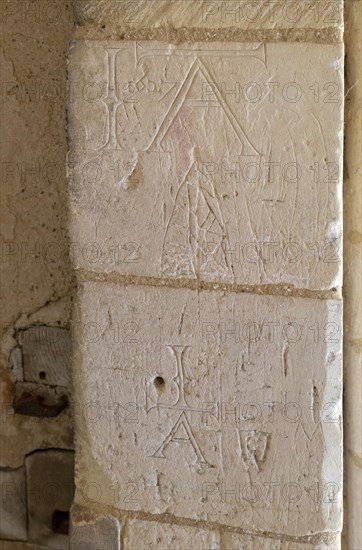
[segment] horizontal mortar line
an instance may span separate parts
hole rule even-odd
[[[116,284],[127,286],[131,285],[136,286],[165,287],[163,288],[180,288],[192,290],[217,291],[226,291],[239,294],[243,293],[261,295],[310,298],[322,300],[342,300],[341,289],[337,288],[328,290],[313,290],[296,288],[287,284],[280,284],[250,285],[216,282],[211,282],[198,279],[160,278],[148,276],[142,276],[126,274],[121,274],[114,272],[106,273],[102,273],[76,268],[75,272],[79,283],[88,282],[100,282]]]
[[[264,531],[254,531],[226,525],[205,520],[196,520],[174,516],[167,513],[156,515],[144,512],[128,511],[122,516],[131,519],[137,519],[157,521],[161,523],[167,523],[175,525],[201,528],[203,529],[228,532],[243,535],[273,539],[284,541],[314,544],[321,542],[321,537],[325,543],[333,541],[338,532],[324,532],[311,535],[299,536],[288,535],[280,533]]]
[[[236,29],[235,27],[219,28],[187,27],[175,28],[166,26],[154,28],[140,28],[136,29],[126,26],[108,30],[99,28],[98,23],[88,23],[76,26],[76,38],[103,40],[156,40],[170,43],[195,42],[201,42],[210,43],[215,41],[248,43],[255,42],[300,42],[333,45],[343,43],[343,29],[332,27],[316,29],[311,28],[269,29]]]
[[[213,521],[180,517],[166,512],[158,514],[153,514],[148,512],[118,509],[111,505],[106,505],[107,512],[114,517],[116,517],[121,521],[133,519],[143,521],[175,525],[182,527],[191,527],[199,529],[204,529],[209,531],[226,532],[242,535],[266,538],[288,542],[305,543],[312,545],[320,543],[329,544],[335,542],[335,537],[340,535],[340,531],[324,531],[308,535],[291,535],[270,531],[254,531],[249,529],[223,524]],[[104,508],[101,514],[104,515]]]

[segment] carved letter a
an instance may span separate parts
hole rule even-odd
[[[176,422],[160,447],[156,451],[152,456],[156,458],[166,458],[164,452],[167,446],[172,442],[182,442],[187,443],[191,445],[197,457],[197,461],[204,464],[208,464],[207,463],[195,438],[192,432],[190,425],[184,411],[180,416]],[[186,435],[177,434],[177,433],[181,427]]]

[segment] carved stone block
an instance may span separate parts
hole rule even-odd
[[[202,43],[173,45],[156,42],[112,42],[84,41],[73,44],[70,59],[70,127],[71,150],[69,161],[71,197],[73,252],[76,267],[91,271],[175,279],[186,278],[241,284],[288,284],[297,288],[326,289],[341,285],[341,212],[343,101],[343,47],[339,45],[321,45],[302,43]]]
[[[324,531],[339,531],[341,524],[341,462],[342,458],[341,407],[341,306],[339,301],[263,296],[237,293],[197,291],[180,288],[125,287],[103,283],[84,283],[80,294],[79,319],[83,327],[92,327],[92,332],[80,341],[76,356],[77,370],[75,377],[83,382],[77,385],[78,415],[78,435],[77,504],[86,504],[90,482],[95,502],[119,508],[207,521],[252,530],[291,536],[307,536]]]

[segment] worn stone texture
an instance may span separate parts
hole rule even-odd
[[[58,327],[54,327],[43,325],[37,325],[19,332],[18,339],[22,352],[23,375],[24,381],[37,383],[36,382],[58,386],[70,387],[71,383],[71,335],[70,330]]]
[[[312,548],[315,550],[338,550],[340,547],[340,534],[335,537],[333,542],[298,542],[284,539],[280,540],[271,538],[267,538],[250,535],[239,535],[226,532],[222,534],[222,541],[221,548],[227,550],[307,550]]]
[[[74,453],[70,451],[48,449],[43,451],[38,451],[26,457],[25,463],[27,480],[28,535],[29,542],[35,543],[57,549],[68,549],[68,535],[54,532],[53,521],[53,515],[55,511],[69,512],[73,500],[74,490]]]
[[[181,549],[192,548],[200,550],[219,550],[221,541],[220,533],[218,531],[206,530],[195,527],[183,526],[149,521],[129,520],[126,523],[122,538],[123,548],[129,550],[143,550],[154,549],[171,550],[176,548]]]
[[[0,448],[0,461],[3,466],[19,467],[24,464],[24,456],[39,448],[73,448],[73,420],[72,409],[68,408],[55,418],[37,418],[14,413],[14,399],[19,392],[18,385],[24,377],[22,355],[16,335],[27,332],[30,326],[35,333],[35,340],[40,338],[42,332],[39,327],[52,324],[56,325],[55,330],[65,330],[68,334],[71,305],[71,300],[69,296],[60,300],[48,304],[27,315],[23,313],[14,324],[9,326],[2,339],[2,347],[4,366],[1,372],[3,382],[2,387],[2,444]],[[70,397],[71,388],[67,386],[62,393],[62,387],[53,392],[50,387],[50,394],[66,394]],[[50,364],[45,372],[51,370]],[[48,346],[48,356],[51,351]],[[47,380],[40,379],[42,383]]]
[[[67,258],[66,231],[65,215],[66,211],[64,207],[65,197],[64,157],[65,151],[65,118],[64,114],[65,94],[60,98],[57,91],[55,101],[48,97],[44,100],[37,100],[37,91],[33,92],[33,87],[43,89],[43,85],[49,84],[48,79],[44,80],[44,74],[49,75],[52,83],[58,83],[63,93],[65,90],[65,57],[64,53],[67,48],[67,42],[72,27],[71,23],[70,4],[67,2],[58,3],[59,12],[58,16],[53,18],[55,2],[48,3],[36,0],[31,0],[28,2],[2,2],[1,11],[2,33],[4,52],[2,60],[3,71],[1,77],[4,85],[2,89],[5,116],[3,120],[5,127],[11,128],[11,135],[6,139],[1,152],[3,162],[1,180],[2,178],[3,199],[2,201],[3,209],[1,229],[1,235],[5,241],[5,245],[2,249],[2,258],[3,282],[5,280],[4,288],[7,287],[7,294],[4,301],[2,322],[10,327],[6,332],[7,341],[4,347],[4,356],[1,357],[4,368],[1,373],[1,379],[3,391],[2,396],[6,406],[3,410],[5,420],[3,424],[4,442],[1,453],[1,464],[6,466],[10,465],[17,465],[23,462],[24,454],[40,446],[50,446],[54,445],[65,446],[72,446],[71,427],[68,419],[63,416],[56,423],[45,421],[38,422],[28,418],[21,418],[20,415],[9,414],[7,407],[13,397],[13,388],[8,361],[9,353],[14,344],[11,335],[16,324],[16,320],[23,322],[26,318],[32,322],[51,323],[55,322],[59,322],[59,310],[57,309],[61,301],[59,298],[69,294],[70,284],[70,278],[69,263]],[[254,2],[237,1],[225,2],[221,1],[203,2],[172,2],[160,0],[155,1],[119,2],[112,0],[92,2],[89,0],[83,2],[75,0],[76,16],[79,25],[77,31],[77,36],[97,37],[99,38],[106,37],[118,39],[124,37],[138,39],[142,37],[146,39],[151,37],[160,39],[169,37],[170,42],[179,42],[183,39],[195,38],[197,36],[199,40],[211,41],[218,37],[222,37],[227,41],[242,41],[240,42],[263,40],[268,36],[270,41],[280,41],[284,40],[313,42],[316,41],[323,43],[334,43],[341,40],[342,34],[342,20],[341,15],[342,1],[340,0],[331,2],[327,0],[321,2],[304,0],[296,5],[296,2],[288,2],[284,0],[273,2],[271,7],[267,2],[259,2],[259,6],[255,6]],[[134,266],[127,265],[139,262],[138,253],[143,248],[138,248],[139,243],[136,243],[133,239],[125,242],[119,242],[113,237],[110,249],[106,236],[106,230],[101,231],[101,238],[103,239],[99,245],[97,231],[100,225],[90,209],[89,218],[94,219],[94,224],[98,226],[94,231],[96,239],[87,240],[88,236],[81,234],[80,244],[73,239],[74,250],[77,257],[76,265],[79,267],[78,260],[80,254],[83,269],[106,272],[113,270],[114,256],[119,263],[124,264],[125,269],[118,270],[121,274],[133,273]],[[305,265],[304,250],[303,248],[303,259],[300,263],[292,261],[295,252],[295,248],[290,248],[285,251],[284,244],[289,242],[285,240],[281,245],[277,243],[280,249],[277,262],[272,262],[275,264],[282,260],[284,264],[276,274],[272,271],[273,278],[272,285],[278,280],[278,274],[284,272],[288,272],[286,265],[289,269],[288,281],[292,286],[296,280],[299,285],[299,277],[304,277],[303,281],[307,281],[305,288],[315,288],[307,286],[313,278],[310,274],[314,270],[310,266],[311,262],[315,268],[315,263],[339,263],[334,261],[336,259],[334,245],[332,240],[332,247],[319,249],[319,243],[311,242],[307,241],[309,227],[303,236],[306,240],[307,246],[312,245],[311,255],[313,259],[308,258]],[[149,522],[143,522],[142,527],[140,521],[138,525],[132,520],[128,520],[136,531],[136,535],[144,533],[144,537],[141,542],[147,541],[147,534],[154,542],[154,536],[158,537],[159,526],[162,532],[161,536],[163,541],[168,544],[170,534],[172,544],[172,537],[177,536],[179,541],[186,539],[187,543],[194,541],[189,534],[191,529],[195,529],[193,532],[195,540],[199,540],[198,535],[203,540],[209,540],[206,534],[200,528],[197,536],[196,529],[183,525],[182,527],[172,526],[162,529],[165,525],[157,526],[153,525]],[[268,548],[268,543],[273,548],[283,548],[297,549],[300,543],[293,540],[276,541],[267,537],[259,538],[253,535],[242,535],[227,533],[222,533],[221,538],[221,545],[226,546],[227,550],[235,544],[236,548],[252,546],[256,548]],[[134,185],[137,186],[144,176],[143,172],[139,170],[139,166],[134,166],[134,157],[129,162],[128,158],[124,161],[122,155],[120,158],[123,163],[119,164],[119,158],[114,159],[109,157],[110,165],[101,155],[102,161],[102,176],[104,165],[113,166],[115,175],[120,177],[114,181],[119,183],[122,188],[128,195],[128,191],[134,191]],[[348,442],[348,451],[347,458],[349,462],[350,473],[349,482],[350,487],[356,487],[360,479],[360,448],[355,434],[358,426],[354,421],[350,431]],[[245,457],[258,465],[260,460],[262,468],[258,474],[258,476],[263,472],[264,466],[268,464],[263,462],[263,439],[256,433],[248,433],[248,442],[244,441],[244,446],[240,448],[240,459],[245,461]],[[83,371],[79,368],[82,363],[82,356],[84,349],[83,345],[85,340],[85,349],[88,354],[90,342],[94,336],[91,330],[95,330],[96,336],[96,340],[93,342],[94,346],[99,337],[96,326],[88,327],[82,326],[79,332],[79,348],[77,352],[78,363],[76,379],[79,384],[79,393],[83,394],[83,388],[84,380],[79,373]],[[307,445],[312,455],[310,460],[312,464],[310,470],[312,477],[315,470],[319,468],[315,466],[315,462],[319,457],[326,464],[328,461],[328,454],[329,450],[328,445],[320,457],[318,452],[313,455],[314,450],[320,443],[320,426],[313,432],[308,431],[309,423],[306,430],[303,422],[300,422],[299,432],[305,430],[306,434]],[[86,434],[81,432],[79,439],[81,443],[87,434],[87,431],[97,433],[97,416],[98,412],[97,405],[89,406],[89,402],[83,403],[78,421],[80,426],[84,431],[84,425],[87,424]],[[186,421],[179,424],[179,431],[166,447],[165,454],[174,446],[185,447],[189,446],[192,461],[192,450],[198,448],[195,444],[198,440],[193,441],[187,428]],[[314,279],[317,289],[319,285],[324,288],[341,284],[340,270],[329,271],[330,265],[325,270],[323,265],[321,270],[319,267],[314,271],[319,272]],[[91,472],[89,478],[92,484],[94,480],[99,481],[98,487],[102,489],[106,489],[106,497],[107,499],[108,480],[95,461],[91,457],[84,457],[83,453],[87,453],[88,447],[83,448],[79,447],[82,459],[89,460],[91,467],[84,473]],[[243,270],[249,273],[259,274],[259,268],[263,278],[265,270],[265,281],[270,274],[270,266],[266,260],[255,262],[253,257],[250,262],[250,256],[243,257],[244,249],[242,249],[241,255],[243,266]],[[321,86],[318,90],[322,98],[321,103],[324,103],[324,99],[333,98],[333,90],[334,78],[332,81],[320,80],[319,76],[324,71],[319,71],[318,78],[314,82],[308,83],[307,89],[317,83]],[[137,328],[132,319],[130,325],[127,320],[122,326],[117,328],[112,326],[117,334],[118,328],[123,332],[123,343],[126,347],[137,342],[133,342],[134,333]],[[137,90],[136,99],[139,94],[142,103],[142,96],[145,92],[144,85],[149,93],[155,91],[148,89],[156,83],[152,80],[152,76],[142,76],[142,70],[147,67],[144,63],[141,68],[141,77],[137,72],[136,77],[141,79],[137,81]],[[359,356],[358,339],[358,330],[356,328],[351,335],[348,345],[353,351],[349,357],[348,362],[348,367],[351,363],[355,366]],[[88,102],[89,96],[86,94],[91,94],[97,88],[94,81],[98,82],[98,68],[96,67],[94,71],[86,74],[83,83],[90,84],[86,90],[85,94]],[[1,541],[0,548],[6,550],[13,548],[17,550],[28,548],[36,549],[43,548],[38,545],[23,544],[19,542],[14,543]],[[161,481],[157,481],[151,480],[153,494],[157,491],[157,487],[160,486],[161,501],[168,498],[169,488],[162,480],[162,475],[160,475]],[[125,415],[120,420],[117,417],[117,428],[121,425],[128,424],[128,420],[134,418],[135,411],[131,402],[131,408],[128,407],[124,412],[121,406],[121,413]],[[327,136],[327,142],[336,132],[337,128],[341,129],[340,114],[339,114],[338,122],[327,128],[321,125],[321,134]],[[88,535],[87,548],[92,548],[97,534],[105,533],[97,529],[97,527],[89,529],[85,529],[86,534],[83,539],[84,541]],[[334,491],[336,487],[332,485],[327,486],[327,494],[323,495],[323,500],[326,505],[324,508],[328,508],[328,497],[332,502],[330,506],[333,508],[335,497]],[[280,205],[279,203],[279,196],[273,195],[272,202],[275,202],[272,207],[272,219],[269,223],[277,223],[280,212],[275,213]],[[140,357],[145,361],[144,357],[147,353],[142,350],[134,358],[127,348],[124,353],[129,353],[125,359],[131,363],[136,365],[136,372],[138,372],[137,363]],[[93,157],[85,157],[85,170],[81,177],[87,183],[94,183],[92,170],[88,171],[87,163],[90,158],[93,163]],[[127,500],[131,499],[131,505],[135,505],[134,496],[134,492],[136,488],[133,481],[125,487],[127,494],[122,497]],[[122,373],[122,364],[121,363],[123,355],[119,355],[117,350],[115,356],[111,354],[112,369],[116,361],[115,371]],[[355,543],[358,536],[356,529],[357,522],[355,520],[351,531],[349,548],[358,547],[362,546]],[[323,210],[324,214],[334,201],[334,197],[330,200],[325,201],[325,186],[324,188],[325,181],[317,181],[322,185],[319,187],[326,210]],[[322,56],[315,46],[310,46],[310,55],[314,63],[318,66],[319,60]],[[102,264],[104,257],[100,263],[98,260],[94,261],[94,251],[97,257],[99,248],[102,255],[107,254],[112,259],[106,261],[106,268]],[[145,240],[146,245],[142,245],[151,257],[154,249],[152,239],[150,247],[148,233]],[[311,335],[320,343],[319,332],[320,326],[312,325]],[[229,83],[225,81],[226,89],[226,96],[227,100],[233,100],[233,93],[230,93],[229,84],[232,89],[234,82]],[[294,59],[300,59],[304,56],[299,55],[289,56],[282,63],[294,65]],[[248,357],[247,356],[245,365],[243,356],[240,362],[240,370],[251,368]],[[95,353],[92,359],[94,364],[101,364],[100,352],[103,347],[100,346],[99,352]],[[323,326],[323,329],[331,330],[327,338],[335,339],[334,326],[333,324],[327,327]],[[111,490],[113,499],[115,499],[114,495],[123,494],[118,492],[118,487],[123,490],[123,486],[113,485]],[[163,390],[164,386],[162,381],[158,381],[155,387],[159,393],[168,394]],[[288,503],[288,514],[292,508],[292,528],[294,528],[293,518],[295,517],[294,503]],[[312,518],[310,522],[311,529],[321,519],[317,509],[316,519]],[[284,358],[288,361],[282,365],[287,367],[287,372],[291,366],[289,362],[289,345]],[[278,468],[289,466],[290,457],[288,456],[284,464],[280,464],[278,459],[275,460]],[[352,383],[349,387],[350,395],[356,399],[355,395],[357,386]],[[168,362],[174,361],[178,358],[182,361],[180,356],[172,356],[173,351],[167,351],[165,354],[169,353]],[[99,187],[95,187],[87,188],[87,192],[100,192],[103,181],[101,181]],[[128,213],[120,209],[118,211],[119,217],[124,217],[127,226]],[[306,346],[303,350],[304,356],[310,357],[312,346]],[[331,120],[337,120],[332,109],[333,105],[329,105],[330,111],[327,116]],[[355,262],[359,259],[355,253],[355,246],[348,261]],[[147,178],[151,179],[154,173],[146,162]],[[352,517],[359,519],[358,512],[359,508],[356,504],[353,508]],[[95,393],[103,405],[103,398],[96,388],[91,388],[94,396]],[[103,427],[109,430],[109,437],[113,438],[114,434],[103,417],[104,423]],[[150,196],[154,201],[154,197],[151,195],[146,195],[144,211],[149,212],[147,209]],[[154,260],[150,258],[146,258],[143,265],[152,267]],[[94,102],[95,108],[91,113],[89,118],[92,119],[95,113],[94,121],[97,123],[96,102]],[[351,241],[356,242],[358,235],[353,231],[348,237]],[[333,513],[329,518],[331,524],[333,523],[333,528],[338,529],[338,521],[333,522]],[[231,258],[235,262],[235,254],[237,254],[238,244],[232,250]],[[212,121],[209,126],[214,134],[218,124]],[[334,402],[332,401],[332,408],[329,412],[333,418],[336,410],[339,414],[339,410],[334,408]],[[174,380],[172,382],[176,395],[178,385],[181,380]],[[154,227],[151,223],[149,232],[153,238],[158,235],[154,232]],[[89,384],[93,384],[94,380],[99,380],[102,370],[91,381],[87,378]],[[111,462],[116,470],[120,467],[118,461],[115,459]],[[309,359],[308,364],[307,376],[314,365]],[[353,491],[351,489],[349,498],[351,504],[355,500]],[[164,357],[160,362],[163,368],[169,364]],[[268,255],[268,245],[263,244],[263,254]],[[79,483],[79,492],[84,494],[84,483]],[[133,75],[126,84],[136,85],[136,79],[132,81]],[[157,291],[161,297],[165,292],[169,296],[172,291]],[[318,417],[318,405],[314,409],[314,419]],[[107,536],[105,535],[100,542],[102,550]],[[311,93],[313,101],[318,88],[314,88]],[[112,501],[113,506],[119,507],[120,498],[118,498],[116,502]],[[308,507],[308,513],[313,514],[314,510],[313,505]],[[137,106],[137,101],[130,101],[133,110]],[[348,294],[352,294],[352,288],[355,289],[355,284],[349,286]],[[314,206],[312,204],[312,209],[308,213],[308,204],[304,211],[310,216]],[[273,79],[273,74],[271,70],[267,74],[268,79]],[[310,192],[309,186],[305,189],[303,186],[302,191],[306,194]],[[325,308],[331,307],[324,304],[317,302],[319,307]],[[62,322],[65,327],[69,320],[69,315]],[[114,411],[114,401],[110,402],[112,415]],[[337,344],[337,342],[325,342],[326,347],[330,347],[330,344]],[[342,90],[338,87],[338,97],[342,98]],[[339,457],[336,464],[336,472],[340,468]],[[170,274],[162,272],[161,276],[170,278]],[[298,383],[302,384],[296,388],[305,388],[302,382],[298,378]],[[119,388],[118,381],[114,385],[114,392]],[[113,449],[105,448],[106,453],[113,453]],[[315,544],[314,548],[326,548],[328,547]],[[248,252],[253,256],[253,247],[247,249]],[[318,441],[313,448],[314,437],[318,437]],[[106,99],[105,105],[105,109],[111,108]],[[318,395],[314,393],[313,387],[313,404]],[[155,311],[162,306],[157,303],[154,307]],[[118,125],[119,136],[124,130]],[[358,200],[355,200],[353,208],[357,209]],[[129,203],[125,201],[125,206],[126,210],[130,208]],[[171,90],[166,97],[168,99],[175,90]],[[305,542],[301,546],[306,549],[309,543]],[[97,199],[98,203],[104,202],[103,197]],[[339,452],[337,443],[334,458]],[[353,314],[355,317],[356,306],[354,303],[353,308]],[[106,303],[110,302],[111,299],[106,292],[107,296]],[[327,279],[321,276],[322,272],[328,275]],[[292,371],[294,366],[294,357],[292,353]],[[354,167],[350,170],[355,174],[354,164],[348,165]],[[187,457],[187,453],[185,450],[181,458]],[[215,328],[212,324],[208,326],[211,331]],[[157,436],[162,436],[162,422],[160,425],[161,432]],[[23,91],[25,87],[29,87],[30,92]],[[142,119],[142,123],[147,122],[147,116]],[[83,134],[88,137],[88,127]],[[270,215],[270,211],[263,203],[263,209],[264,207]],[[187,313],[186,309],[184,313],[179,315],[183,318]],[[153,108],[152,105],[146,111],[152,112]],[[163,298],[158,298],[159,303],[163,304]],[[171,380],[165,376],[164,380],[168,383]],[[168,177],[168,167],[166,166],[166,180]],[[316,147],[317,154],[320,156],[320,149]],[[291,457],[295,452],[295,447],[292,448]],[[47,10],[51,3],[50,16]],[[191,110],[195,110],[196,105],[191,105]],[[270,133],[272,142],[274,139],[274,134]],[[190,234],[194,240],[194,233],[190,230]],[[209,258],[210,250],[207,248],[206,252]],[[303,267],[302,276],[298,268]],[[123,389],[120,393],[123,400],[124,390]],[[207,496],[216,497],[215,492]],[[216,232],[217,237],[220,241],[220,233]],[[146,366],[145,371],[148,377],[148,366]],[[230,493],[226,496],[233,498],[234,495]],[[207,140],[212,132],[208,132],[206,138]],[[229,175],[225,173],[229,183],[233,181],[228,179]],[[227,197],[223,197],[222,202],[227,201]],[[130,207],[135,207],[136,202],[133,202]],[[281,449],[285,452],[285,446],[281,445]],[[337,542],[333,548],[338,548],[339,544]],[[118,415],[119,410],[116,402],[116,410]],[[128,99],[124,108],[126,113]],[[309,125],[303,123],[301,127],[306,127]],[[155,270],[157,278],[159,275],[159,271]],[[153,320],[155,326],[159,319]],[[208,486],[210,491],[216,487]],[[220,272],[224,278],[225,273],[221,270]],[[255,516],[259,513],[256,506]],[[338,53],[339,57],[343,57],[343,53]],[[296,133],[299,139],[298,125]],[[179,156],[179,150],[176,150],[176,156]],[[335,202],[339,206],[339,197]],[[332,230],[333,240],[336,234]],[[272,8],[272,13],[273,17],[271,18],[270,8]],[[226,168],[231,168],[232,166],[226,164]],[[255,430],[245,430],[248,432],[255,432]],[[188,386],[192,385],[187,378]],[[109,403],[107,403],[107,414],[109,414],[108,407]],[[246,131],[248,125],[242,127]],[[319,262],[314,261],[315,258],[319,258]],[[144,271],[140,270],[140,274],[144,275]],[[299,370],[303,370],[298,362]],[[235,46],[228,46],[230,49],[235,48]],[[50,91],[46,88],[45,95]],[[355,177],[353,174],[353,182],[356,182]],[[264,237],[263,230],[259,233]],[[15,284],[6,284],[6,282],[13,283],[15,280]],[[195,95],[190,99],[195,101]],[[218,153],[213,157],[212,163],[216,157]],[[230,277],[224,279],[230,282]],[[250,279],[255,285],[255,279]],[[92,319],[97,324],[97,318]],[[103,435],[108,433],[103,429]],[[94,538],[89,542],[89,536]],[[120,171],[120,167],[125,170],[124,172]],[[292,102],[292,109],[296,107]],[[337,182],[333,181],[328,183],[334,184]],[[108,216],[107,209],[104,216]],[[315,315],[319,320],[319,313]],[[355,368],[353,368],[353,377],[355,373]],[[187,394],[187,400],[190,396],[192,394]],[[322,430],[325,426],[321,422]],[[134,535],[128,533],[129,538]],[[156,268],[160,265],[155,262]],[[202,208],[200,209],[201,215],[203,214]],[[336,258],[340,260],[339,253]],[[316,489],[312,487],[311,493]],[[338,220],[337,229],[340,227]],[[181,335],[182,331],[183,320],[181,326]],[[299,349],[298,356],[302,353]],[[101,383],[100,390],[104,387]],[[214,509],[218,508],[217,502]],[[328,86],[332,82],[332,88]],[[339,218],[339,210],[336,217]],[[16,274],[15,279],[13,274],[15,271]],[[269,353],[273,358],[273,352]],[[277,386],[277,392],[281,387]],[[84,394],[87,394],[88,390],[87,388]],[[327,442],[333,438],[327,438]],[[151,360],[154,355],[150,354]],[[172,59],[170,65],[174,64]],[[238,72],[236,76],[240,79]],[[109,381],[107,377],[105,384]],[[117,541],[115,548],[119,545]],[[40,314],[37,313],[40,307]],[[314,320],[313,315],[311,315],[313,322]],[[263,519],[263,512],[260,519]],[[293,74],[290,78],[295,78]],[[324,85],[328,85],[325,90]],[[210,106],[210,111],[214,110]],[[318,118],[318,113],[314,112]],[[79,174],[75,177],[79,179]],[[243,245],[250,243],[240,243]],[[291,258],[287,255],[291,253]],[[220,258],[216,258],[218,263]],[[23,326],[27,326],[25,321]],[[353,325],[357,328],[357,323]],[[106,352],[104,357],[108,357]],[[137,379],[137,373],[135,379],[137,383]],[[302,452],[299,456],[304,456]],[[212,233],[213,228],[209,229]],[[93,317],[90,313],[89,318]],[[322,504],[323,513],[325,512]],[[319,386],[325,389],[323,385]],[[258,430],[260,434],[263,431]],[[199,436],[199,430],[196,435]],[[269,504],[275,505],[275,502]],[[119,209],[120,202],[117,206]],[[153,364],[152,360],[148,361]],[[128,378],[131,376],[127,373]],[[257,79],[253,77],[253,81]],[[308,300],[308,304],[312,303]],[[89,333],[87,329],[91,329]],[[187,354],[183,356],[187,358]],[[178,471],[182,471],[181,467]],[[226,489],[230,489],[229,485]],[[48,538],[47,542],[51,542]],[[87,220],[87,225],[90,225]],[[283,256],[283,251],[286,256]],[[268,192],[268,185],[266,189]],[[121,236],[123,239],[123,232]],[[296,266],[292,264],[299,264]],[[308,313],[308,320],[310,316]],[[178,328],[176,332],[178,335]],[[119,358],[120,366],[118,363]]]
[[[2,540],[0,540],[0,550],[47,550],[48,547],[36,545],[34,545],[30,543],[14,542]]]
[[[59,386],[54,387],[49,385],[36,383],[16,382],[14,388],[14,394],[13,407],[14,413],[42,418],[56,417],[69,405],[70,399],[70,391],[66,388]]]
[[[15,2],[2,2],[1,23],[2,40],[1,45],[2,114],[1,122],[5,137],[1,142],[2,171],[1,176],[1,199],[2,216],[1,231],[2,243],[1,252],[3,283],[9,281],[2,311],[2,322],[4,326],[14,322],[24,313],[29,313],[41,307],[47,302],[56,300],[69,292],[72,275],[67,248],[66,177],[65,159],[66,149],[65,115],[67,94],[66,83],[66,54],[72,29],[71,2],[63,1],[57,17],[53,10],[39,14],[39,2],[31,1],[25,6]]]
[[[73,506],[71,516],[70,543],[70,550],[120,550],[120,525],[117,519],[110,516],[99,516],[90,514],[87,510],[83,511],[78,506]]]
[[[75,267],[90,271],[180,279],[193,279],[241,284],[288,284],[292,287],[323,290],[341,285],[341,217],[343,102],[343,48],[338,45],[292,44],[249,44],[203,43],[174,46],[155,42],[117,42],[79,41],[72,46],[69,65],[70,85],[73,91],[69,104],[71,223]]]
[[[85,283],[80,294],[77,321],[83,327],[93,327],[85,339],[79,338],[75,359],[76,400],[83,405],[78,411],[77,430],[78,457],[76,502],[85,505],[87,482],[97,482],[96,501],[123,510],[132,510],[209,521],[251,530],[301,536],[340,529],[341,515],[341,304],[337,301],[329,301],[144,287],[123,287],[102,283]]]
[[[362,429],[361,406],[362,378],[361,372],[362,356],[362,282],[361,278],[362,266],[362,193],[361,178],[362,120],[362,9],[361,2],[348,1],[346,14],[348,23],[346,37],[346,140],[344,198],[345,237],[344,242],[344,274],[345,333],[344,344],[344,382],[345,407],[344,411],[345,449],[345,501],[343,550],[362,547],[362,532],[361,528],[362,506]]]
[[[15,413],[40,417],[54,417],[59,415],[69,404],[71,393],[71,334],[69,329],[44,325],[34,325],[16,332],[15,337],[17,344],[10,353],[10,364],[15,381],[13,405]]]
[[[22,467],[17,469],[0,469],[0,538],[11,540],[27,540],[27,524],[26,501],[26,492],[25,469],[26,468]]]
[[[67,91],[66,86],[66,68],[69,39],[74,28],[71,2],[65,0],[59,3],[30,0],[25,2],[3,1],[0,7],[1,124],[2,136],[0,146],[1,168],[1,228],[0,258],[1,262],[1,364],[2,438],[0,461],[1,466],[15,468],[23,465],[25,454],[42,447],[72,447],[72,428],[69,415],[61,415],[56,421],[23,417],[14,413],[12,406],[14,395],[14,382],[9,365],[9,354],[14,345],[13,333],[16,323],[21,320],[38,318],[42,323],[66,326],[70,318],[70,294],[72,286],[72,274],[67,241],[66,116]]]
[[[175,549],[220,550],[306,550],[310,549],[321,550],[333,550],[337,548],[336,541],[331,544],[327,542],[314,542],[305,540],[300,542],[293,540],[259,536],[245,533],[241,534],[215,529],[204,529],[196,527],[153,521],[147,521],[135,519],[130,519],[125,521],[125,526],[122,532],[122,547],[126,550],[143,550],[154,549],[171,550]]]
[[[247,30],[266,29],[270,30],[287,29],[304,29],[343,28],[343,0],[338,0],[331,2],[324,0],[303,0],[303,2],[293,2],[289,0],[277,0],[273,1],[261,0],[254,2],[247,0],[208,1],[200,0],[137,0],[130,2],[126,2],[114,0],[74,0],[76,22],[80,25],[92,24],[94,33],[98,24],[106,34],[109,28],[122,32],[139,29],[182,28],[220,31],[225,28],[229,30]]]

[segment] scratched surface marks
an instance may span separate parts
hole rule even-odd
[[[211,43],[172,46],[156,42],[80,42],[73,43],[69,66],[69,129],[70,138],[69,173],[71,193],[72,234],[76,267],[88,270],[172,278],[187,278],[243,284],[289,284],[298,288],[327,289],[341,284],[341,208],[343,97],[343,51],[340,45]]]
[[[340,302],[248,295],[136,286],[121,287],[104,283],[85,283],[80,294],[79,318],[82,328],[82,342],[77,361],[76,378],[83,381],[77,385],[78,419],[78,503],[83,504],[84,489],[90,482],[98,484],[97,501],[117,508],[158,514],[167,512],[178,517],[205,520],[247,529],[301,536],[340,528],[342,435],[341,430],[341,353]]]

